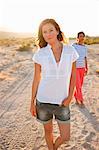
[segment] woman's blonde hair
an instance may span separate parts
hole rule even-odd
[[[38,44],[40,48],[47,46],[47,42],[45,41],[43,37],[42,30],[43,25],[48,24],[46,23],[51,23],[53,26],[54,24],[54,26],[59,33],[57,36],[57,38],[58,40],[64,42],[62,43],[66,43],[66,39],[58,24],[54,19],[46,19],[42,21],[39,27],[38,36]]]

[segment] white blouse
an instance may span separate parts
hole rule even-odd
[[[49,44],[45,47],[40,49],[34,54],[32,60],[33,58],[34,63],[37,63],[41,65],[41,79],[38,87],[37,96],[37,100],[44,103],[61,104],[64,99],[64,98],[68,97],[69,91],[69,87],[71,74],[72,68],[72,63],[76,61],[77,60],[79,56],[75,49],[72,46],[68,45],[63,45],[63,48],[60,61],[57,65],[57,63],[54,56],[53,52],[50,45]]]

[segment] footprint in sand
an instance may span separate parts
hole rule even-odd
[[[20,148],[25,148],[26,147],[26,143],[22,142],[21,144],[20,142]]]
[[[82,130],[82,134],[87,135],[88,133],[88,131],[86,130]]]
[[[87,150],[97,150],[89,143],[86,142],[81,145]]]
[[[95,113],[94,112],[90,112],[91,115],[94,116],[95,116]]]
[[[90,132],[88,136],[86,138],[87,143],[88,142],[92,141],[93,137],[97,136],[96,135],[94,132]]]

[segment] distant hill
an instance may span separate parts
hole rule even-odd
[[[4,39],[15,38],[24,38],[33,37],[33,34],[31,33],[20,33],[8,32],[0,31],[0,39]]]

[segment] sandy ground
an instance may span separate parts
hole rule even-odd
[[[42,124],[36,121],[36,119],[32,117],[29,111],[31,95],[31,90],[33,74],[33,64],[31,59],[33,54],[32,52],[20,52],[16,51],[16,45],[11,47],[0,47],[0,150],[47,150],[46,144],[44,138],[44,133]],[[99,96],[99,74],[96,73],[96,70],[99,69],[99,45],[92,45],[87,47],[89,48],[88,53],[89,71],[87,76],[85,78],[83,89],[85,108],[81,108],[75,104],[74,98],[70,106],[71,112],[71,139],[69,143],[66,143],[59,148],[59,150],[99,150],[99,112],[99,102],[98,104]],[[54,136],[57,137],[59,132],[58,127],[54,120]]]

